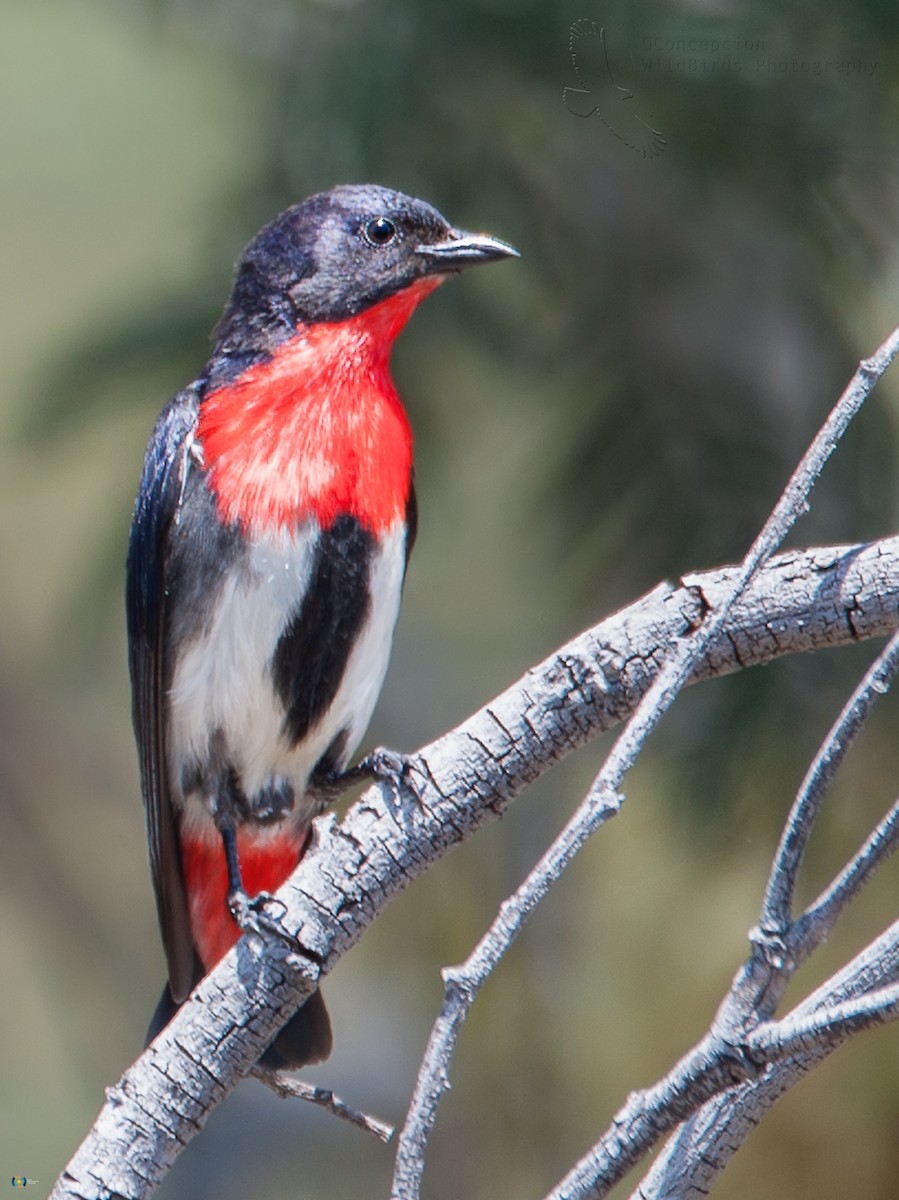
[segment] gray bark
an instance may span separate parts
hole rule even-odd
[[[662,584],[645,597],[572,640],[453,731],[411,755],[409,783],[396,795],[386,783],[370,788],[339,823],[329,814],[317,822],[315,844],[278,896],[280,921],[294,938],[294,945],[247,936],[207,978],[156,1041],[109,1091],[106,1106],[51,1193],[52,1198],[149,1197],[183,1147],[201,1129],[210,1111],[251,1071],[262,1050],[320,980],[357,941],[390,899],[451,848],[500,815],[525,787],[557,761],[630,715],[678,638],[691,634],[731,587],[737,567],[687,576],[676,585]],[[694,668],[692,682],[793,654],[890,634],[899,627],[899,538],[866,545],[794,551],[769,561],[731,612],[725,627]],[[645,1194],[669,1195],[663,1188]]]

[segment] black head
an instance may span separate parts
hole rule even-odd
[[[280,214],[250,242],[239,261],[232,295],[215,335],[218,353],[241,359],[240,370],[249,359],[271,351],[278,343],[293,335],[299,323],[340,320],[354,315],[425,276],[461,270],[467,266],[518,254],[514,249],[498,239],[454,229],[434,208],[422,201],[377,185],[351,185],[316,194]]]

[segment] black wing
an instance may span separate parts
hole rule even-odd
[[[134,514],[128,553],[126,599],[134,725],[148,830],[150,860],[161,931],[167,959],[170,991],[176,1004],[185,998],[196,981],[195,954],[182,872],[177,828],[171,799],[167,772],[163,638],[166,618],[168,544],[173,524],[178,520],[191,463],[190,452],[197,421],[199,402],[197,385],[177,394],[159,417],[150,440]]]
[[[409,562],[417,536],[418,528],[418,505],[413,471],[410,481],[405,514],[406,526],[405,553],[405,570],[408,570]]]

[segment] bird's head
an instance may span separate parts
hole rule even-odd
[[[249,243],[239,261],[233,291],[216,333],[217,345],[224,353],[269,349],[294,335],[299,326],[345,320],[418,283],[422,295],[449,274],[479,264],[518,254],[511,246],[491,236],[471,233],[453,227],[438,211],[425,202],[378,185],[343,185],[312,196],[282,212]]]

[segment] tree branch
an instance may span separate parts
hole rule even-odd
[[[899,980],[899,920],[836,974],[822,985],[781,1022],[761,1026],[749,1039],[771,1055],[771,1065],[758,1079],[741,1084],[712,1099],[685,1122],[660,1153],[649,1172],[634,1193],[631,1200],[698,1200],[707,1196],[719,1174],[735,1152],[781,1096],[849,1038],[857,1027],[897,1018],[896,985]],[[808,1032],[810,1018],[830,1025],[828,1036],[819,1038],[796,1053],[791,1040]]]
[[[762,907],[760,930],[772,937],[784,937],[790,924],[793,899],[801,862],[826,791],[878,698],[888,690],[899,669],[899,636],[894,635],[857,687],[818,752],[801,786],[788,818],[774,862]],[[848,886],[854,882],[856,889],[863,884],[862,862],[852,871],[843,875],[841,888],[831,894],[828,905],[819,905],[817,927],[820,941],[826,936],[842,907],[854,893]],[[863,861],[871,862],[870,847]],[[823,920],[825,912],[830,916],[829,924]],[[807,930],[803,942],[809,945]]]
[[[736,567],[687,576],[678,586],[666,584],[572,640],[461,725],[411,757],[418,776],[419,806],[404,806],[399,823],[386,785],[368,789],[339,825],[330,814],[317,822],[315,844],[278,897],[285,903],[284,925],[297,933],[297,952],[245,938],[202,983],[164,1031],[108,1094],[108,1102],[53,1190],[53,1198],[148,1197],[213,1109],[253,1067],[267,1043],[394,895],[452,847],[498,816],[527,785],[564,756],[628,716],[648,687],[674,639],[690,632],[732,583]],[[775,558],[758,575],[692,673],[693,682],[796,653],[888,634],[899,628],[899,538],[869,544],[794,551]]]
[[[446,989],[443,1008],[433,1027],[398,1147],[391,1200],[419,1200],[427,1142],[435,1122],[440,1099],[449,1086],[449,1067],[460,1029],[480,990],[531,914],[592,834],[618,811],[623,798],[618,792],[649,736],[728,621],[732,609],[808,507],[808,497],[817,478],[876,381],[899,350],[899,333],[897,329],[870,360],[862,362],[797,466],[773,510],[714,606],[709,607],[696,627],[674,640],[658,671],[605,760],[582,804],[515,894],[502,904],[499,914],[464,964],[445,973]],[[645,1152],[636,1130],[622,1139],[623,1121],[617,1120],[597,1155],[564,1181],[552,1197],[598,1196]],[[656,1114],[672,1121],[680,1106],[672,1088],[657,1096]],[[713,1066],[702,1047],[698,1076],[708,1076]],[[797,868],[801,849],[793,855]]]
[[[752,952],[730,987],[706,1036],[654,1087],[633,1094],[599,1141],[567,1175],[546,1200],[600,1200],[660,1138],[704,1107],[706,1117],[718,1112],[722,1125],[708,1148],[708,1124],[697,1117],[699,1132],[688,1156],[694,1174],[690,1174],[681,1155],[676,1176],[668,1180],[667,1198],[692,1196],[696,1174],[707,1184],[713,1161],[719,1173],[754,1125],[745,1123],[731,1093],[736,1085],[761,1076],[765,1068],[792,1058],[799,1063],[820,1051],[828,1053],[855,1031],[896,1018],[896,997],[879,976],[867,995],[844,996],[827,985],[781,1021],[769,1020],[797,969],[823,941],[843,907],[895,848],[897,823],[891,809],[836,881],[797,922],[791,920],[791,901],[803,852],[818,813],[824,790],[877,698],[886,691],[899,666],[899,636],[897,632],[865,674],[819,750],[791,809],[764,897],[759,927],[751,932]],[[650,1196],[652,1174],[635,1195]],[[671,1145],[681,1147],[682,1133],[677,1134]],[[789,1063],[781,1074],[793,1081]]]

